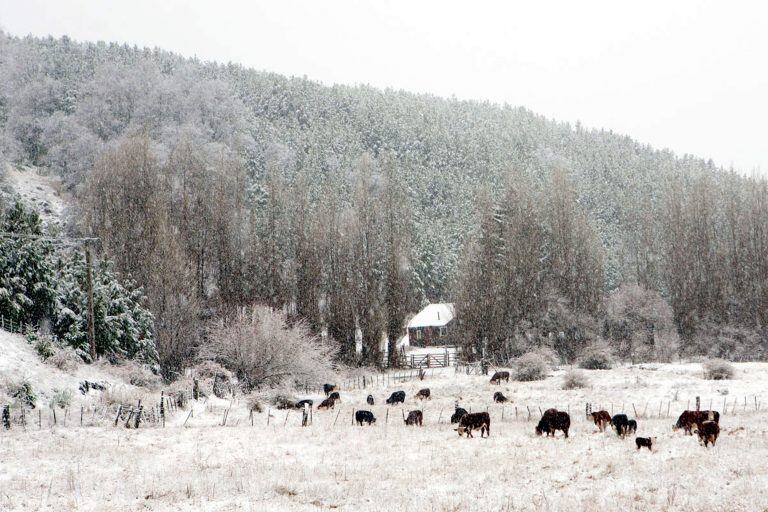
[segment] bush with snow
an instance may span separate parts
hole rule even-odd
[[[515,380],[520,381],[529,381],[542,380],[546,377],[549,367],[548,361],[542,354],[535,352],[530,352],[521,356],[515,361],[513,375]]]
[[[602,340],[596,340],[585,347],[580,356],[578,362],[579,368],[594,370],[606,370],[612,368],[614,361],[613,352],[609,344]]]
[[[25,407],[35,408],[38,397],[35,392],[31,383],[26,379],[19,382],[7,381],[3,382],[0,386],[0,390],[9,397],[13,399],[18,405]]]
[[[567,390],[578,389],[583,388],[588,386],[589,381],[584,373],[578,370],[572,369],[565,373],[564,378],[562,389]]]
[[[52,394],[49,404],[51,408],[58,407],[63,409],[69,407],[71,403],[72,399],[72,394],[69,390],[65,390],[53,389]]]
[[[732,379],[735,373],[735,369],[731,363],[722,359],[712,359],[706,361],[703,363],[704,373],[704,378],[710,380],[727,380]]]
[[[69,348],[57,348],[51,356],[45,359],[46,364],[49,364],[65,372],[70,373],[76,371],[82,359],[77,355],[75,351]]]
[[[243,309],[234,317],[215,326],[210,333],[210,341],[202,350],[202,355],[221,364],[233,372],[246,391],[264,386],[276,386],[282,383],[300,380],[322,382],[331,371],[335,350],[329,343],[314,334],[302,323],[287,324],[285,313],[273,310],[265,306],[257,305],[247,309]]]

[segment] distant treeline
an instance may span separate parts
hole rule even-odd
[[[325,86],[306,80],[184,58],[161,50],[57,39],[16,38],[0,34],[0,152],[8,161],[47,167],[64,177],[79,201],[69,229],[101,237],[101,250],[144,288],[153,314],[160,362],[170,372],[176,371],[205,341],[206,321],[253,301],[285,309],[290,317],[339,342],[341,359],[354,362],[355,330],[362,332],[365,362],[378,361],[381,341],[386,334],[392,343],[402,331],[404,318],[426,301],[449,300],[457,303],[459,343],[507,358],[544,343],[568,360],[593,338],[607,338],[623,356],[650,358],[676,353],[711,353],[731,357],[763,357],[768,341],[765,325],[768,294],[768,194],[764,181],[745,178],[699,159],[656,150],[616,134],[553,122],[524,109],[362,87]]]

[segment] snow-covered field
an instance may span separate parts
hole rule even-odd
[[[105,424],[93,427],[36,425],[0,432],[0,510],[323,510],[484,510],[768,510],[768,421],[767,405],[768,364],[740,364],[734,381],[703,381],[699,364],[640,366],[589,372],[590,388],[561,391],[563,370],[555,371],[543,382],[491,385],[485,376],[457,375],[451,371],[428,373],[427,379],[358,390],[341,390],[343,403],[333,411],[313,411],[313,426],[301,428],[299,413],[273,410],[254,415],[252,427],[245,399],[230,401],[213,399],[193,404],[194,413],[183,428],[189,410],[179,410],[165,428],[126,429]],[[696,439],[670,429],[677,416],[699,394],[703,407],[729,408],[721,419],[722,434],[715,448],[704,449]],[[585,400],[638,417],[638,435],[658,437],[656,451],[636,451],[632,435],[623,441],[611,432],[601,433],[583,418]],[[448,421],[456,399],[467,409],[491,411],[491,438],[459,438]],[[573,423],[570,439],[535,437],[533,430],[541,408],[570,409]],[[354,409],[371,409],[378,419],[374,427],[351,426]],[[400,411],[423,408],[426,422],[422,428],[404,426]],[[406,406],[386,407],[383,400],[397,388],[407,392]],[[412,398],[420,387],[430,387],[434,398],[423,403]],[[500,389],[511,401],[504,406],[491,403],[491,396]],[[225,409],[231,405],[226,427],[219,426]],[[374,407],[364,405],[369,392],[377,399]]]

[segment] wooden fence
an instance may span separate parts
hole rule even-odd
[[[445,351],[444,353],[438,354],[412,354],[404,357],[404,366],[414,369],[423,368],[442,368],[456,365],[458,360],[456,353]]]
[[[13,320],[0,315],[0,329],[2,329],[13,333],[17,333],[24,334],[30,331],[38,331],[38,325],[30,323],[14,322]]]

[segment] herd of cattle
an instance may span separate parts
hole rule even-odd
[[[682,413],[673,427],[675,431],[681,429],[688,435],[697,434],[701,443],[706,447],[710,444],[714,446],[720,432],[719,423],[720,415],[718,411],[693,411],[687,410]],[[456,430],[461,437],[466,433],[468,438],[474,437],[472,432],[479,430],[481,437],[490,436],[490,416],[488,412],[470,413],[456,403],[455,410],[450,419],[451,424],[457,424]],[[621,439],[637,431],[638,425],[636,420],[630,418],[625,414],[616,414],[612,416],[605,410],[595,412],[587,411],[587,420],[592,421],[603,433],[610,425]],[[554,436],[559,429],[567,439],[571,423],[570,415],[566,412],[552,408],[544,411],[534,431],[538,435]],[[319,404],[318,409],[332,409],[341,398],[336,386],[332,384],[324,384],[326,398]],[[407,416],[402,412],[404,423],[409,426],[423,426],[423,414],[421,410],[411,410]],[[355,421],[360,427],[364,424],[373,425],[377,420],[370,410],[356,410]],[[402,390],[393,392],[384,402],[389,405],[405,404],[406,393]],[[635,437],[637,450],[645,447],[652,451],[655,438]],[[495,385],[510,379],[509,372],[499,371],[494,374],[490,382]],[[425,388],[418,391],[415,397],[420,400],[431,399],[431,389]],[[500,392],[495,392],[492,399],[497,403],[503,403],[509,400]],[[296,402],[296,408],[312,407],[313,401],[308,399]],[[366,401],[369,406],[375,405],[375,398],[368,394]]]

